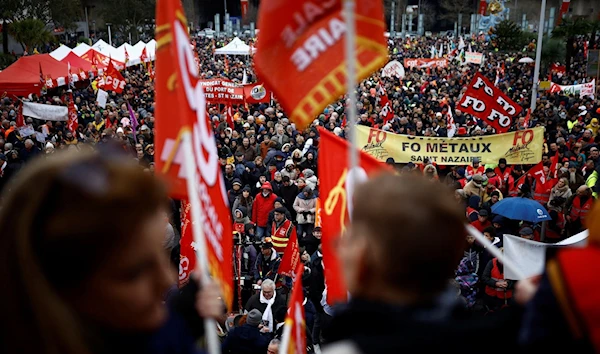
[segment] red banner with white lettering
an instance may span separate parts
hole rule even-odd
[[[113,66],[112,61],[110,61],[107,68],[104,72],[102,76],[99,77],[97,87],[106,90],[110,90],[115,92],[120,95],[125,87],[126,83],[124,78],[118,70]]]
[[[156,38],[157,42],[156,55],[156,106],[155,110],[156,146],[156,169],[171,185],[171,195],[182,199],[188,197],[186,180],[192,180],[198,195],[189,195],[192,206],[192,215],[199,215],[199,220],[194,219],[194,224],[202,227],[206,248],[206,254],[199,254],[200,257],[206,256],[209,270],[214,280],[219,283],[225,303],[231,309],[233,272],[232,258],[233,240],[231,219],[223,177],[220,169],[215,138],[206,109],[206,102],[190,42],[184,13],[179,0],[160,0],[157,4],[156,18],[157,26]],[[193,164],[192,168],[184,167],[184,162]],[[190,169],[194,171],[193,176],[186,174]],[[198,234],[194,233],[195,238],[202,240]],[[191,150],[191,155],[184,155]]]
[[[459,103],[456,109],[485,121],[495,129],[497,133],[504,133],[508,131],[513,122],[513,118],[521,113],[523,108],[512,100],[480,73],[476,73]]]
[[[258,25],[260,32],[255,57],[255,68],[258,75],[274,93],[298,129],[305,129],[325,107],[346,93],[346,62],[349,58],[343,57],[346,27],[342,13],[342,0],[315,1],[303,0],[293,1],[271,0],[263,0],[259,8]],[[355,0],[356,26],[356,57],[357,71],[356,75],[359,82],[384,65],[388,61],[387,43],[384,33],[386,26],[383,15],[383,5],[381,1],[363,0]]]
[[[291,234],[287,245],[284,251],[278,271],[278,274],[282,274],[291,277],[294,275],[298,267],[301,266],[300,257],[299,247],[297,239],[296,227],[292,227]]]
[[[242,0],[240,1],[241,9],[241,16],[243,20],[246,16],[248,12],[249,2],[249,0]]]
[[[75,133],[78,127],[78,117],[77,110],[76,110],[72,92],[69,93],[68,114],[68,119],[67,128],[68,128],[70,132]]]
[[[208,79],[199,81],[205,92],[206,101],[210,104],[216,104],[220,103],[225,104],[244,104],[244,87],[226,79]]]
[[[180,288],[187,284],[189,280],[191,272],[195,269],[197,260],[194,245],[191,216],[191,206],[187,200],[181,200],[181,230],[180,253],[179,276],[179,286]]]
[[[426,59],[428,58],[408,58],[404,60],[404,68],[410,68],[414,67],[419,68],[444,68],[448,67],[448,59],[442,58]]]
[[[320,149],[328,153],[319,155],[318,164],[320,179],[320,196],[322,203],[321,217],[322,221],[322,248],[325,278],[327,289],[327,300],[330,305],[346,300],[347,292],[340,263],[334,246],[346,229],[351,213],[352,203],[348,204],[348,200],[352,200],[352,196],[347,194],[346,186],[350,185],[352,191],[357,184],[365,181],[360,178],[365,178],[390,169],[387,166],[364,152],[360,151],[360,164],[355,171],[350,171],[348,164],[348,149],[351,148],[347,141],[341,139],[319,126],[320,142]]]

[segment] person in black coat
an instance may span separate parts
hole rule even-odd
[[[289,206],[293,206],[295,199],[298,195],[300,193],[298,187],[290,180],[289,176],[283,176],[282,180],[283,184],[280,189],[281,193],[280,197],[285,201],[285,205]],[[292,218],[289,220],[296,220],[296,213],[294,209],[290,207],[290,211]]]
[[[229,333],[222,344],[222,353],[241,354],[265,354],[271,338],[268,334],[262,333],[259,327],[262,319],[262,314],[258,309],[254,309],[248,313],[246,323],[241,326],[233,328]]]
[[[306,252],[311,256],[316,252],[319,247],[321,243],[321,238],[322,232],[320,226],[315,227],[312,233],[303,238],[299,238],[298,241],[300,247],[305,247]]]

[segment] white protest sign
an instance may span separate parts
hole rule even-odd
[[[483,60],[483,53],[471,52],[466,52],[465,55],[465,62],[467,63],[471,63],[479,65],[482,64]]]
[[[68,108],[65,106],[61,106],[41,104],[28,102],[23,102],[23,115],[29,117],[37,119],[55,121],[67,121]]]
[[[46,136],[43,134],[45,133],[37,132],[36,131],[35,136],[36,140],[41,143],[45,143],[46,141]]]
[[[588,83],[575,85],[559,85],[552,82],[551,85],[551,92],[561,92],[565,95],[568,96],[572,95],[575,96],[579,95],[580,99],[587,96],[594,98],[595,96],[595,91],[596,83],[595,85],[595,79]]]
[[[35,134],[35,131],[32,125],[30,124],[28,125],[26,125],[19,128],[18,129],[20,136],[24,138]]]
[[[98,89],[97,97],[96,101],[99,107],[104,108],[106,107],[107,99],[108,99],[108,95],[107,91],[101,90],[103,89]]]
[[[382,77],[396,77],[400,79],[404,78],[405,74],[405,70],[403,66],[400,62],[399,62],[395,60],[391,61],[383,68],[382,73]]]
[[[545,256],[547,248],[552,247],[584,247],[587,243],[588,232],[587,230],[555,244],[550,244],[528,240],[520,237],[509,235],[504,235],[503,246],[505,256],[512,261],[523,274],[526,278],[543,274],[546,260]],[[507,267],[504,275],[506,279],[517,280],[522,279]]]

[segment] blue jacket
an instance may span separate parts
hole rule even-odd
[[[249,354],[262,354],[266,353],[270,339],[269,335],[261,334],[259,328],[246,323],[240,327],[236,327],[229,332],[225,340],[222,344],[222,353]]]

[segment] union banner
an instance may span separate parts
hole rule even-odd
[[[258,27],[260,31],[255,60],[255,68],[259,77],[265,81],[266,86],[273,91],[292,121],[301,129],[307,126],[327,105],[340,98],[346,91],[346,58],[344,58],[344,46],[346,27],[342,13],[342,0],[301,0],[297,1],[277,0],[263,0],[259,10]],[[356,0],[356,50],[357,80],[363,80],[374,71],[382,67],[388,60],[387,44],[384,34],[385,26],[381,1],[363,0]]]
[[[461,165],[470,164],[474,158],[479,158],[483,164],[497,164],[500,158],[505,158],[508,164],[535,164],[542,160],[542,148],[544,140],[544,128],[541,127],[502,134],[478,137],[458,138],[419,137],[395,134],[362,126],[357,126],[357,136],[356,143],[358,148],[381,161],[391,157],[398,163],[421,163],[428,159],[439,165]]]

